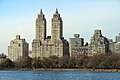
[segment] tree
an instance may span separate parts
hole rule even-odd
[[[59,63],[61,68],[69,68],[70,67],[69,64],[70,64],[69,61],[70,57],[68,56],[63,56],[65,57],[61,57]]]
[[[43,67],[41,58],[40,57],[36,58],[36,57],[32,59],[32,67],[35,68],[42,68]]]
[[[68,64],[69,68],[75,68],[76,66],[76,59],[74,57],[70,57],[69,59],[68,57]]]
[[[29,57],[26,57],[22,58],[22,60],[17,62],[18,63],[16,63],[18,67],[23,68],[31,68],[31,63],[32,59]]]
[[[13,62],[8,58],[6,58],[2,60],[1,64],[1,68],[14,68],[15,66]]]
[[[48,59],[50,60],[51,66],[53,68],[58,68],[59,66],[59,58],[57,56],[53,55],[54,56],[50,56]]]
[[[120,60],[120,54],[114,53],[113,53],[109,55],[105,55],[105,59],[103,64],[104,68],[106,68],[109,69],[107,68],[112,69],[116,69],[120,68],[120,62],[119,64]]]
[[[82,68],[84,63],[85,58],[86,60],[85,56],[81,56],[83,55],[79,56],[80,57],[75,59],[75,65],[76,63],[75,67],[78,68]]]
[[[51,60],[45,57],[42,59],[42,64],[43,68],[51,68],[52,66],[52,65],[50,61]]]
[[[87,68],[97,69],[95,68],[100,68],[101,61],[102,63],[104,59],[104,55],[102,54],[95,54],[97,55],[93,55],[90,59],[87,66],[89,67]]]

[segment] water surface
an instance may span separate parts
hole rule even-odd
[[[67,71],[0,71],[0,80],[120,80],[120,73],[106,72],[89,72],[73,71],[69,71],[65,70]]]

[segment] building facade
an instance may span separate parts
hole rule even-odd
[[[118,36],[117,35],[115,39],[116,41],[114,42],[120,42],[120,32]]]
[[[112,43],[114,43],[114,47],[111,49],[114,49],[113,53],[120,53],[120,32],[119,35],[115,37],[115,42]]]
[[[90,41],[89,48],[89,56],[91,56],[95,54],[105,54],[109,52],[109,41],[106,37],[102,36],[101,30],[94,30],[93,38],[92,36]]]
[[[21,39],[19,34],[18,36],[17,34],[16,39],[12,40],[11,39],[10,46],[8,46],[8,58],[12,60],[13,62],[20,61],[25,57],[29,56],[28,55],[29,48],[29,44],[27,43],[25,39]]]
[[[96,54],[103,54],[116,53],[120,53],[120,42],[119,40],[120,36],[115,37],[115,41],[114,41],[111,39],[109,39],[103,36],[101,32],[101,30],[94,30],[94,33],[90,40],[90,43],[86,43],[84,46],[84,39],[82,38],[78,38],[81,36],[78,34],[74,34],[74,38],[69,38],[69,52],[71,57],[79,58],[82,54],[83,57],[84,55],[87,56],[92,56]]]
[[[120,42],[117,42],[114,46],[115,51],[113,52],[116,53],[120,53]]]
[[[69,48],[67,40],[66,41],[63,37],[63,22],[61,17],[60,14],[59,15],[57,8],[56,11],[53,15],[53,17],[51,21],[52,22],[51,31],[51,36],[47,36],[46,38],[46,20],[45,16],[42,11],[41,9],[40,14],[38,14],[38,16],[36,20],[36,38],[33,40],[32,45],[32,58],[38,57],[43,58],[43,57],[47,57],[55,55],[59,57],[62,57],[66,55],[69,55]]]
[[[111,53],[115,53],[115,46],[116,42],[115,42],[111,39],[109,39],[109,49]]]
[[[85,46],[84,43],[84,39],[79,37],[81,36],[78,34],[74,34],[74,38],[69,38],[69,48],[70,56],[73,57],[78,58],[82,55],[88,55],[88,46]]]

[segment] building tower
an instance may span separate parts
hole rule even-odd
[[[53,14],[53,17],[51,21],[52,21],[51,35],[51,37],[52,41],[61,40],[63,36],[63,26],[62,17],[61,19],[59,12],[58,14],[58,10],[57,8],[55,14]]]
[[[45,16],[42,11],[42,8],[39,15],[38,13],[38,18],[36,20],[36,39],[38,39],[42,41],[46,39],[46,20]]]
[[[38,57],[42,56],[41,51],[41,47],[42,43],[44,43],[45,38],[46,40],[46,20],[45,16],[42,11],[42,8],[39,15],[38,13],[38,16],[36,20],[36,38],[33,40],[32,45],[32,57]]]

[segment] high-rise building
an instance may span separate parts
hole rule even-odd
[[[12,40],[11,39],[10,46],[8,46],[8,58],[10,58],[13,62],[20,61],[25,57],[29,56],[28,55],[29,48],[29,44],[27,43],[25,39],[21,39],[19,34],[18,36],[17,34],[16,39]]]
[[[59,57],[62,57],[69,54],[69,49],[67,39],[66,41],[63,37],[63,22],[61,16],[60,18],[60,13],[59,15],[57,8],[55,12],[53,15],[53,17],[51,21],[52,21],[51,32],[51,36],[47,36],[46,38],[46,20],[45,16],[42,11],[42,9],[36,20],[36,38],[33,40],[32,45],[32,56],[33,58],[37,57],[44,58],[42,57],[47,57],[55,55]]]
[[[102,36],[101,30],[94,30],[93,38],[92,36],[91,38],[89,46],[89,51],[90,49],[89,54],[89,55],[100,54],[105,54],[109,52],[109,41],[106,37]]]
[[[76,58],[78,58],[82,55],[88,55],[88,46],[85,46],[84,43],[84,39],[79,37],[81,36],[78,34],[74,34],[74,38],[69,38],[69,48],[70,56]]]

